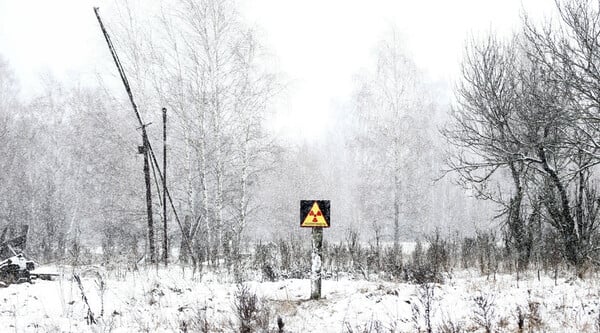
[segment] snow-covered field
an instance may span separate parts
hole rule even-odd
[[[600,320],[599,279],[579,280],[559,276],[556,287],[553,278],[542,275],[540,282],[532,272],[517,282],[514,276],[497,275],[495,280],[470,271],[464,271],[455,274],[442,285],[417,286],[412,284],[377,281],[354,280],[348,277],[323,281],[323,300],[308,300],[310,289],[309,280],[288,279],[275,282],[250,281],[243,284],[260,299],[258,318],[267,321],[271,332],[278,332],[277,317],[281,317],[284,332],[406,332],[427,331],[427,304],[430,310],[431,325],[434,332],[485,332],[484,326],[488,325],[495,332],[517,332],[520,318],[524,331],[563,332],[598,332]],[[95,268],[56,268],[64,274],[54,281],[36,281],[32,284],[13,285],[0,290],[0,332],[176,332],[180,331],[201,332],[205,328],[212,332],[228,332],[239,331],[239,320],[235,313],[236,296],[240,285],[226,281],[223,274],[204,273],[201,278],[174,266],[168,269],[144,269],[136,272],[124,271],[106,271]],[[73,272],[78,273],[97,324],[88,325],[86,321],[87,309],[78,284],[72,277]]]

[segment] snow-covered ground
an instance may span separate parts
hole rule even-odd
[[[414,332],[426,329],[426,304],[430,305],[431,326],[434,332],[452,332],[452,326],[462,332],[485,332],[486,321],[495,332],[517,332],[520,316],[526,331],[563,332],[598,332],[600,320],[599,279],[577,280],[559,276],[556,287],[554,279],[542,275],[540,282],[532,272],[517,282],[513,275],[497,275],[495,280],[470,271],[464,271],[455,274],[442,285],[417,286],[412,284],[377,281],[354,280],[348,277],[323,281],[323,300],[307,300],[311,290],[309,280],[288,279],[275,282],[250,281],[245,283],[249,290],[258,296],[263,307],[262,318],[267,318],[272,332],[277,332],[277,316],[283,320],[283,332],[378,332]],[[54,281],[36,281],[32,284],[13,285],[0,290],[0,332],[155,332],[202,331],[203,326],[211,332],[226,332],[239,331],[239,322],[235,314],[234,307],[238,285],[227,281],[222,274],[205,273],[192,278],[189,270],[183,272],[177,265],[167,269],[145,269],[135,272],[125,270],[108,272],[95,268],[56,268],[64,275]],[[99,322],[93,326],[86,323],[87,308],[78,284],[72,277],[73,272],[78,273],[92,312]],[[428,303],[426,295],[432,296]]]

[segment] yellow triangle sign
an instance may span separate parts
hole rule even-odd
[[[320,208],[316,201],[315,201],[311,209],[305,218],[301,225],[301,227],[328,227],[329,225],[327,221],[325,219],[323,213],[322,213]]]

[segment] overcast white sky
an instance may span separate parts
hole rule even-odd
[[[243,0],[241,11],[251,25],[257,27],[263,41],[278,60],[279,69],[293,83],[281,111],[285,116],[280,118],[278,125],[282,130],[293,135],[317,136],[332,124],[314,121],[314,116],[331,114],[331,109],[348,97],[352,89],[354,75],[373,61],[373,49],[388,28],[395,26],[403,34],[407,49],[421,69],[433,80],[450,84],[455,79],[464,43],[468,36],[492,30],[505,34],[517,28],[523,7],[535,17],[543,17],[553,8],[553,0],[371,0],[365,1],[337,0]],[[61,79],[82,80],[94,75],[99,61],[110,60],[91,7],[110,8],[111,0],[0,0],[0,54],[10,62],[20,81],[24,94],[34,94],[39,87],[39,74],[49,72]]]

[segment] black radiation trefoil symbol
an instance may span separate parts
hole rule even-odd
[[[322,214],[320,210],[316,212],[316,213],[311,210],[309,214],[309,216],[313,216],[312,222],[314,223],[318,222],[317,217],[317,216],[321,216]]]
[[[300,209],[301,217],[301,227],[329,227],[329,201],[326,200],[322,201],[306,200],[302,200]],[[325,206],[325,210],[321,210],[320,204],[323,203]]]

